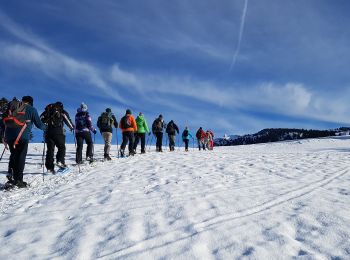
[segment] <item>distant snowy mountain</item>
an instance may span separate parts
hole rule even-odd
[[[221,138],[216,138],[214,141],[215,146],[223,146],[242,145],[260,143],[276,142],[277,141],[293,140],[309,138],[317,138],[331,136],[341,135],[345,135],[349,132],[349,128],[343,127],[338,129],[332,130],[313,130],[299,129],[277,128],[263,129],[257,133],[240,136],[236,135],[225,135]]]

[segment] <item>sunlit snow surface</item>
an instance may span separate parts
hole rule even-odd
[[[200,151],[191,149],[186,153],[182,148],[172,152],[155,153],[154,146],[147,154],[105,162],[97,162],[95,166],[82,165],[80,174],[77,166],[71,166],[71,172],[65,175],[45,175],[43,180],[41,164],[43,144],[30,144],[24,180],[31,184],[30,188],[8,192],[0,191],[0,259],[97,259],[259,259],[350,259],[350,139],[343,137],[230,147],[219,147],[212,151]],[[74,145],[67,145],[67,162],[70,166],[74,162]],[[6,153],[0,164],[0,171],[6,171],[9,153]],[[102,159],[103,145],[95,145],[95,158]],[[0,177],[1,184],[6,181],[5,172]],[[116,155],[116,147],[111,151]]]

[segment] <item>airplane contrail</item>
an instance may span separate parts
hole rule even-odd
[[[231,72],[236,62],[238,54],[239,54],[242,37],[244,28],[245,21],[247,9],[248,4],[248,0],[245,0],[244,8],[243,9],[241,21],[239,33],[237,47],[233,56],[230,68],[230,70]]]

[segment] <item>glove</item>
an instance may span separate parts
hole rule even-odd
[[[97,133],[96,129],[94,129],[93,132],[95,135]]]

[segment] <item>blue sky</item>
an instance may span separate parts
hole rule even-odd
[[[31,94],[35,99],[35,105],[40,113],[49,102],[62,101],[72,118],[81,101],[87,103],[94,120],[107,107],[111,107],[119,119],[124,113],[126,108],[131,108],[134,114],[143,111],[150,124],[157,115],[163,114],[166,121],[174,120],[182,127],[188,125],[193,131],[200,126],[213,129],[218,135],[253,133],[264,128],[275,127],[310,128],[322,129],[348,125],[349,120],[350,80],[350,32],[349,1],[301,0],[290,1],[272,0],[224,0],[162,1],[64,0],[56,1],[38,0],[34,1],[4,0],[0,2],[0,81],[1,95],[8,98]]]

